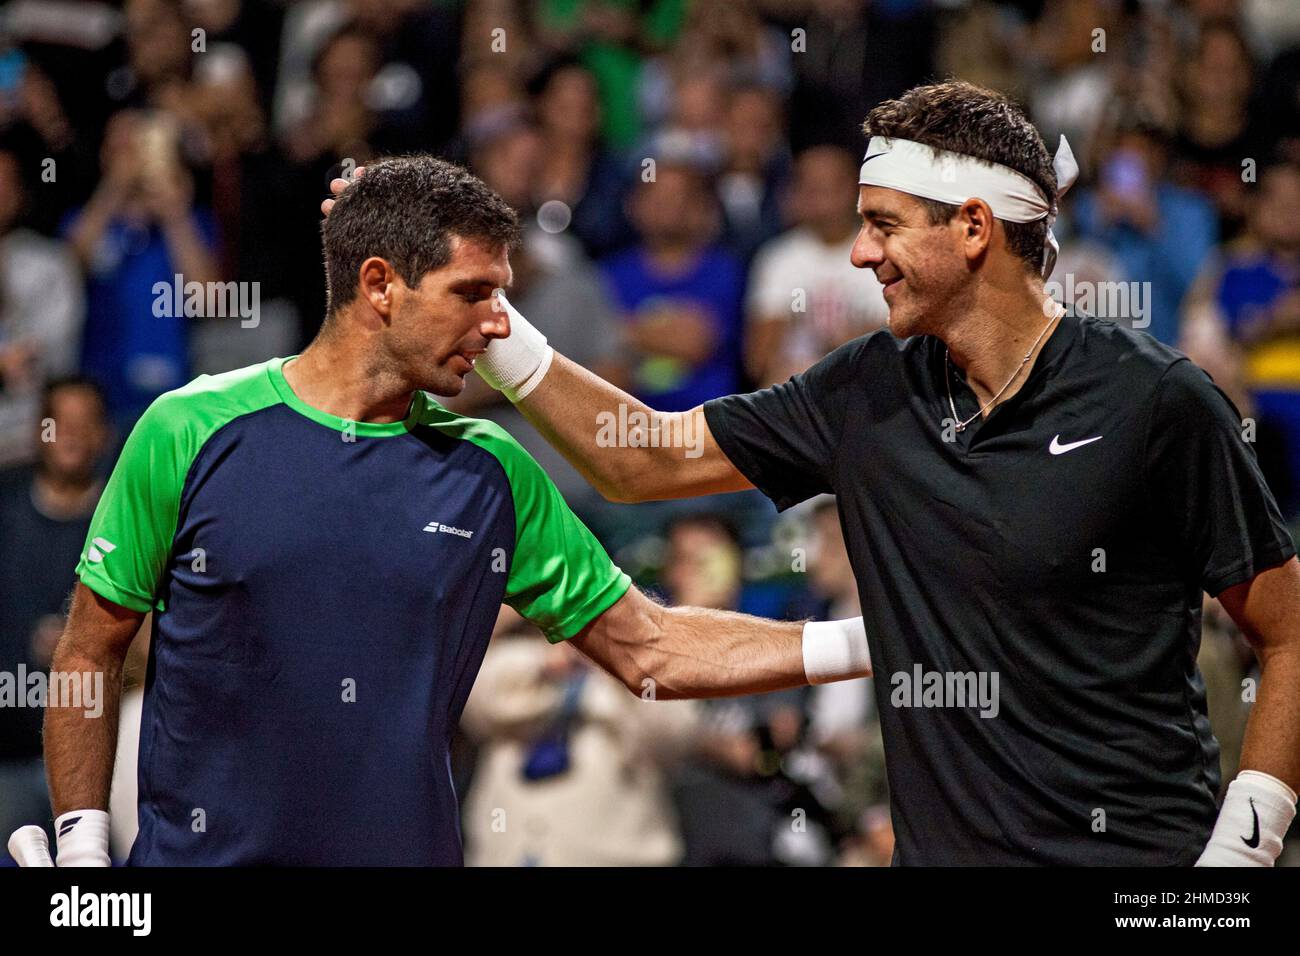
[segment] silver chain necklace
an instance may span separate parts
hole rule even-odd
[[[1026,353],[1021,362],[1003,387],[983,406],[974,414],[964,421],[959,422],[951,387],[951,373],[950,349],[945,350],[945,383],[953,421],[957,423],[955,427],[956,432],[961,433],[970,424],[998,401],[1001,396],[1019,375],[1051,325],[1065,313],[1059,306],[1052,317]]]

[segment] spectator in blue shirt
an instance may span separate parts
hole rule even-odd
[[[1233,398],[1244,418],[1256,420],[1255,449],[1268,482],[1287,518],[1300,516],[1300,487],[1294,477],[1300,474],[1300,164],[1284,161],[1265,167],[1251,193],[1245,233],[1209,264],[1186,306],[1181,349],[1214,376],[1216,383]]]
[[[1166,344],[1173,345],[1178,341],[1180,309],[1184,298],[1219,237],[1215,209],[1209,200],[1198,193],[1174,185],[1166,178],[1167,144],[1164,134],[1151,126],[1134,123],[1126,127],[1102,163],[1098,185],[1082,194],[1076,204],[1074,220],[1080,238],[1092,240],[1113,251],[1124,272],[1124,279],[1131,282],[1150,282],[1149,295],[1142,293],[1150,324],[1142,329]],[[1135,316],[1103,316],[1130,324]]]
[[[639,238],[637,245],[601,263],[615,305],[621,310],[633,370],[632,392],[658,410],[668,411],[687,410],[711,398],[741,389],[741,341],[744,276],[740,261],[716,244],[720,214],[707,175],[689,161],[659,158],[652,181],[638,183],[628,201],[628,213]]]
[[[180,160],[175,128],[165,114],[123,110],[110,120],[100,157],[104,175],[92,198],[65,221],[64,232],[87,276],[87,308],[82,355],[82,370],[104,386],[112,416],[123,432],[156,396],[190,380],[187,319],[173,292],[158,293],[159,282],[171,290],[195,282],[204,286],[217,280],[216,231],[209,211],[194,207],[192,178]]]

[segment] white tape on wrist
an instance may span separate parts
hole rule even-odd
[[[109,814],[101,810],[75,810],[60,815],[55,821],[57,852],[56,863],[58,867],[111,867],[109,850]]]
[[[541,381],[550,367],[553,351],[545,336],[514,308],[500,289],[495,294],[510,319],[511,332],[507,337],[492,340],[485,351],[475,362],[475,368],[482,379],[513,402],[522,401]]]
[[[20,828],[11,835],[8,842],[8,851],[20,867],[55,867],[49,852],[48,839],[44,830],[40,826],[28,825]]]
[[[863,617],[823,622],[808,622],[803,626],[802,647],[805,675],[809,684],[820,684],[851,678],[870,676],[872,670]]]
[[[527,380],[515,389],[507,389],[503,392],[512,403],[516,403],[526,398],[541,382],[550,369],[554,355],[554,349],[547,344],[541,363],[533,373],[529,376]]]
[[[1281,780],[1260,771],[1244,770],[1230,784],[1210,839],[1196,865],[1201,866],[1243,866],[1272,867],[1281,851],[1283,838],[1296,814],[1297,795]]]

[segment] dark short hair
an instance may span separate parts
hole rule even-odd
[[[964,81],[950,80],[913,88],[897,99],[882,102],[870,111],[863,125],[864,135],[911,140],[938,149],[963,154],[1010,168],[1032,180],[1048,199],[1055,214],[1058,184],[1052,162],[1042,138],[1021,107],[1002,94]],[[1003,221],[1009,248],[1037,273],[1041,265],[1048,224],[1046,219],[1025,223]],[[918,197],[934,226],[950,220],[958,211],[955,205]]]
[[[310,73],[313,78],[319,79],[322,66],[326,58],[338,42],[349,39],[359,39],[371,45],[375,50],[377,58],[380,54],[380,43],[375,34],[353,20],[348,20],[327,36],[313,55],[310,66]]]
[[[356,296],[360,266],[370,256],[385,258],[408,286],[415,286],[428,273],[450,262],[454,237],[478,241],[493,247],[513,248],[519,242],[520,230],[517,215],[491,188],[462,167],[426,154],[379,159],[366,164],[365,171],[338,199],[322,228],[328,291],[328,313],[332,315]]]
[[[544,93],[554,79],[562,73],[574,69],[583,70],[595,83],[595,78],[579,57],[571,53],[561,53],[542,63],[528,79],[526,85],[526,90],[530,97],[535,98]]]
[[[108,410],[107,400],[103,390],[96,380],[80,374],[71,374],[50,378],[41,388],[39,419],[43,420],[53,416],[53,407],[56,394],[66,389],[82,389],[91,392],[99,405],[102,414],[107,418]]]
[[[693,528],[698,528],[715,533],[727,540],[730,545],[737,549],[742,549],[743,543],[739,529],[731,517],[721,512],[704,511],[680,513],[669,518],[665,523],[662,536],[667,540],[680,531]]]

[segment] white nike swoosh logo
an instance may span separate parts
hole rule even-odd
[[[1085,445],[1101,440],[1102,436],[1098,436],[1091,438],[1065,444],[1060,443],[1058,434],[1053,439],[1048,449],[1052,455],[1060,455]]]

